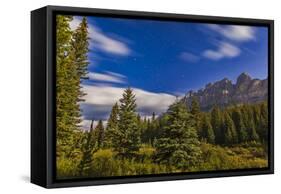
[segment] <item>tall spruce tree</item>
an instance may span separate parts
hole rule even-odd
[[[159,117],[156,118],[156,116],[155,112],[153,112],[152,117],[152,135],[151,140],[151,144],[154,148],[156,140],[159,138],[161,133],[160,128]]]
[[[223,125],[224,142],[224,144],[229,145],[233,144],[238,142],[237,132],[236,131],[234,123],[232,119],[227,111],[224,112]]]
[[[85,131],[84,137],[82,143],[81,152],[82,150],[82,157],[78,166],[78,176],[89,176],[91,172],[91,170],[93,159],[93,155],[98,149],[96,140],[94,136],[93,123],[94,121],[91,122],[90,131],[86,132]]]
[[[201,133],[197,130],[201,129],[199,128],[201,119],[200,105],[199,101],[197,97],[193,96],[192,99],[191,105],[190,108],[190,112],[192,115],[194,122],[194,126],[198,132]]]
[[[248,141],[258,141],[259,139],[259,137],[256,131],[256,127],[254,121],[254,117],[252,108],[248,105],[244,105],[242,109],[243,110],[244,120],[247,132],[248,132]]]
[[[75,80],[75,67],[71,58],[72,46],[71,44],[72,32],[69,26],[69,22],[73,20],[71,16],[58,15],[56,18],[56,82],[56,122],[57,144],[56,148],[57,152],[57,156],[66,156],[70,155],[72,145],[74,141],[73,139],[74,137],[73,133],[77,128],[77,117],[76,113],[77,107],[75,95],[76,91],[75,90],[76,85]]]
[[[253,106],[252,104],[253,113],[253,117],[256,130],[259,135],[261,135],[261,108],[260,104],[254,104]]]
[[[118,129],[118,125],[119,119],[118,121],[119,108],[118,103],[115,103],[112,108],[108,121],[105,133],[104,146],[106,147],[110,147],[112,146],[114,141],[115,141],[115,132],[116,134]],[[119,143],[115,143],[116,146]]]
[[[249,135],[249,141],[258,141],[260,139],[256,131],[255,127],[254,122],[253,120],[249,120],[248,128],[249,126],[248,130],[249,132],[248,131]]]
[[[235,125],[235,127],[237,131],[238,137],[238,141],[239,143],[243,143],[243,142],[247,141],[248,137],[247,131],[244,123],[242,115],[239,109],[239,108],[236,107],[233,112],[232,114],[232,118]]]
[[[212,144],[215,143],[215,137],[213,129],[211,124],[210,119],[207,115],[207,114],[203,115],[202,118],[201,131],[200,129],[201,133],[201,138],[206,140],[207,142]]]
[[[153,146],[153,144],[158,137],[159,133],[158,135],[159,130],[158,132],[159,123],[157,119],[156,120],[156,116],[155,112],[153,112],[151,118],[152,119],[148,119],[147,124],[147,129],[145,131],[145,135],[146,139],[145,143],[148,143]]]
[[[77,28],[77,29],[74,30],[71,43],[72,47],[71,57],[74,64],[76,68],[76,74],[77,78],[76,80],[77,82],[75,86],[78,94],[77,97],[77,101],[84,101],[82,97],[86,94],[81,90],[80,82],[81,83],[83,79],[88,79],[87,74],[88,74],[88,70],[87,70],[89,62],[88,60],[89,44],[88,39],[89,41],[88,32],[88,26],[86,17],[83,17],[82,21]]]
[[[103,147],[104,139],[105,132],[104,127],[102,121],[103,120],[99,120],[97,125],[94,131],[96,142],[97,140],[97,147],[99,148]]]
[[[260,133],[260,138],[264,141],[268,141],[268,135],[269,125],[268,108],[267,102],[264,102],[260,104],[260,131],[259,129]]]
[[[211,111],[211,121],[212,127],[214,131],[215,137],[215,142],[216,144],[220,144],[223,143],[223,139],[222,122],[222,114],[219,108],[215,105]]]
[[[87,68],[89,63],[87,54],[88,54],[89,50],[88,46],[89,48],[88,26],[86,17],[83,17],[82,21],[75,31],[73,32],[72,41],[72,54],[73,60],[77,69],[77,74],[79,77],[79,79],[88,79],[88,77],[86,76],[88,72]],[[83,94],[81,91],[81,96],[83,96]]]
[[[145,117],[143,123],[144,121],[144,126],[142,127],[144,127],[141,134],[141,139],[143,143],[149,143],[150,141],[151,133],[151,129],[150,131],[151,127],[151,123],[150,119]]]
[[[164,126],[162,137],[158,139],[155,146],[156,150],[155,160],[160,163],[176,167],[180,169],[189,169],[193,167],[198,163],[201,153],[200,147],[200,143],[198,140],[197,133],[192,124],[192,115],[188,112],[184,103],[179,101],[170,106],[166,114],[168,118],[167,119],[167,124],[168,125]]]
[[[114,148],[119,154],[120,156],[125,157],[130,157],[132,156],[139,150],[140,146],[140,131],[137,120],[136,109],[137,108],[135,95],[133,94],[133,90],[129,88],[127,88],[124,92],[122,97],[120,100],[120,104],[119,119],[118,128],[115,135]]]
[[[56,102],[57,140],[57,152],[58,156],[62,155],[66,156],[70,156],[76,142],[78,141],[79,125],[81,123],[80,114],[79,101],[81,101],[84,94],[81,90],[80,85],[81,79],[83,79],[86,74],[86,70],[88,63],[87,59],[88,47],[88,35],[86,18],[84,18],[78,28],[73,33],[70,28],[69,22],[73,20],[71,16],[58,15],[56,18],[56,59],[56,71],[57,75],[56,86],[57,91],[56,96]]]
[[[73,90],[72,97],[75,98],[75,108],[72,114],[73,117],[75,117],[75,124],[77,127],[76,131],[78,130],[79,132],[80,125],[82,121],[81,118],[81,113],[80,106],[79,102],[84,101],[83,96],[87,95],[85,94],[87,93],[83,92],[81,84],[83,80],[88,79],[86,75],[87,75],[88,71],[87,70],[89,62],[88,59],[89,46],[88,27],[87,21],[86,17],[83,17],[81,22],[78,27],[74,30],[72,34],[71,45],[72,49],[70,55],[71,60],[75,69],[74,68],[73,75],[73,79],[72,84]],[[79,136],[77,136],[77,131],[76,133],[75,131],[74,137],[75,138],[73,138],[75,142],[79,141]],[[73,145],[71,149],[74,149]]]

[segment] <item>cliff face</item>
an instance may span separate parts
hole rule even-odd
[[[193,96],[197,97],[200,103],[202,109],[209,110],[215,103],[219,106],[226,106],[231,104],[254,103],[262,101],[267,99],[268,91],[268,80],[266,79],[262,80],[258,79],[252,79],[247,73],[243,73],[239,75],[235,84],[232,83],[229,79],[225,78],[221,80],[214,83],[210,83],[205,86],[206,87],[197,91],[189,91],[182,99],[185,103],[190,104]]]

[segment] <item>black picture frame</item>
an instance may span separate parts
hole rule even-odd
[[[270,174],[274,174],[274,20],[268,20],[206,16],[163,13],[142,12],[117,10],[100,9],[52,6],[47,6],[31,12],[31,182],[38,185],[48,188],[111,184],[176,180],[236,176],[247,175]],[[232,24],[262,26],[267,26],[269,31],[268,42],[268,74],[269,85],[268,89],[269,117],[269,154],[268,158],[269,164],[268,168],[233,170],[224,170],[208,172],[197,172],[173,174],[133,176],[123,177],[112,177],[93,179],[56,180],[55,171],[55,144],[56,140],[55,135],[55,83],[56,79],[55,75],[55,18],[56,14],[89,15],[108,17],[143,19],[179,21],[216,23],[219,24]]]

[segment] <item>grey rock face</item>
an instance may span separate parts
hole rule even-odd
[[[208,83],[204,88],[199,90],[195,92],[194,91],[190,91],[184,96],[182,100],[189,105],[191,102],[193,96],[197,97],[203,110],[207,110],[211,108],[215,104],[222,107],[227,106],[232,104],[253,103],[259,102],[267,99],[268,91],[268,80],[266,79],[262,80],[258,79],[252,79],[247,73],[243,73],[239,75],[235,84],[232,83],[229,79],[225,78],[221,80],[214,83]]]

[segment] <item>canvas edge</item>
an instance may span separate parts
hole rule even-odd
[[[194,179],[209,178],[228,177],[253,175],[272,174],[274,173],[274,97],[274,76],[273,72],[274,64],[274,21],[272,20],[227,17],[209,16],[190,15],[166,13],[144,12],[134,11],[116,10],[72,7],[54,6],[46,6],[47,14],[47,66],[46,70],[47,76],[47,101],[46,105],[47,115],[47,125],[46,136],[47,140],[46,149],[47,160],[46,175],[46,185],[40,185],[49,188],[53,188],[68,187],[81,186],[102,185],[113,184],[136,183],[162,181]],[[55,12],[82,13],[90,15],[91,14],[96,14],[118,16],[124,16],[139,17],[159,19],[165,19],[182,20],[189,19],[208,22],[220,22],[224,23],[228,22],[246,25],[249,24],[256,24],[267,25],[269,28],[269,70],[270,80],[269,85],[270,119],[270,141],[269,168],[267,169],[230,172],[215,172],[199,174],[179,175],[156,176],[150,177],[136,177],[112,179],[100,180],[91,180],[77,181],[59,182],[55,180],[54,173],[55,164],[53,155],[54,147],[54,131],[52,128],[53,123],[55,122],[54,117],[54,104],[53,100],[54,94],[54,75],[52,67],[54,56],[54,46],[52,38],[54,34],[53,25],[53,19]]]

